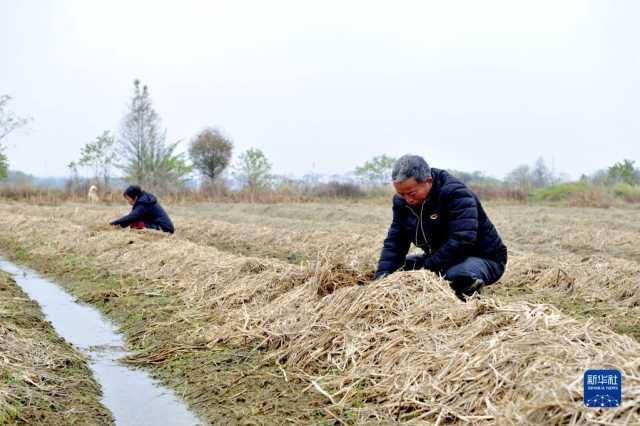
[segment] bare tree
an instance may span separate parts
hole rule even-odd
[[[535,165],[531,171],[531,175],[533,186],[537,188],[540,188],[553,183],[554,179],[552,171],[547,167],[546,163],[542,157],[539,157],[536,161]]]
[[[0,95],[0,146],[4,139],[12,132],[24,126],[29,123],[30,119],[18,116],[10,110],[9,111],[8,105],[12,98],[7,95]]]
[[[531,190],[533,186],[531,168],[527,165],[522,165],[517,167],[506,175],[505,182],[527,192]]]
[[[134,91],[129,106],[129,110],[125,116],[120,130],[120,141],[121,155],[124,162],[120,167],[125,173],[130,181],[135,182],[145,187],[158,188],[164,189],[183,184],[185,178],[191,171],[182,154],[176,154],[178,143],[166,144],[166,132],[160,130],[161,123],[159,116],[152,105],[147,86],[142,86],[137,78],[134,82]]]
[[[30,120],[30,119],[17,116],[16,114],[9,110],[8,105],[12,98],[7,95],[0,95],[0,179],[3,179],[7,177],[8,169],[8,159],[4,153],[5,146],[3,144],[4,139],[12,132],[26,125]]]
[[[66,166],[69,171],[70,175],[68,180],[65,184],[67,191],[71,193],[75,193],[78,189],[80,187],[81,181],[78,170],[78,166],[77,162],[71,162]]]

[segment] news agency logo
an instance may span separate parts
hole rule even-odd
[[[619,370],[611,369],[613,370],[587,370],[584,374],[583,378],[584,392],[584,404],[589,407],[597,408],[618,407],[622,401],[622,376]]]

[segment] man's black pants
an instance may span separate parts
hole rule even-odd
[[[492,284],[498,281],[502,276],[505,270],[505,263],[498,262],[483,258],[471,256],[462,262],[451,267],[446,270],[441,272],[445,280],[449,281],[451,287],[455,292],[457,296],[463,300],[468,296],[481,291],[482,286]],[[424,268],[424,263],[427,257],[423,254],[407,256],[403,270],[415,270]]]

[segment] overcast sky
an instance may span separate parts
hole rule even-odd
[[[348,172],[374,155],[422,154],[433,167],[483,171],[499,178],[519,164],[532,163],[540,156],[575,178],[626,158],[640,160],[640,50],[640,2],[634,1],[362,1],[174,1],[0,0],[0,93],[13,96],[12,110],[34,118],[28,131],[11,135],[7,152],[12,168],[39,175],[65,176],[67,163],[78,158],[81,147],[105,130],[118,131],[136,77],[147,84],[170,141],[183,140],[183,148],[202,127],[217,126],[235,141],[235,156],[249,147],[261,148],[272,161],[275,173],[301,175],[310,171],[327,174]]]

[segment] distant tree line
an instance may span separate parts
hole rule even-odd
[[[186,153],[179,152],[180,141],[168,142],[160,117],[154,108],[148,87],[135,79],[132,92],[118,132],[106,130],[82,147],[79,158],[68,165],[70,175],[69,186],[76,187],[93,183],[108,188],[114,184],[135,183],[155,191],[168,192],[185,190],[195,175],[199,175],[202,188],[220,188],[225,192],[231,187],[248,193],[252,200],[256,194],[267,191],[303,192],[332,196],[361,196],[378,191],[388,191],[390,187],[391,171],[396,158],[385,154],[376,155],[345,175],[323,176],[314,171],[299,178],[273,175],[271,162],[262,150],[252,147],[239,154],[236,161],[232,163],[234,144],[230,137],[217,127],[205,127],[191,139]],[[475,188],[509,188],[525,194],[569,180],[548,167],[541,156],[531,165],[521,165],[511,170],[502,180],[479,171],[467,172],[448,169],[450,173]],[[613,188],[622,194],[639,194],[640,171],[632,160],[626,159],[589,175],[583,175],[579,181],[585,184]],[[35,182],[37,178],[15,172],[9,174],[4,142],[11,133],[27,125],[31,119],[18,116],[9,109],[10,97],[4,94],[0,99],[0,180],[9,177],[11,182]],[[80,170],[89,171],[91,180],[81,179]],[[117,170],[119,178],[113,177]]]
[[[180,141],[166,142],[166,131],[162,127],[160,116],[153,107],[148,87],[136,79],[133,84],[133,92],[128,104],[128,109],[122,120],[117,136],[106,130],[82,148],[79,159],[68,164],[71,186],[79,186],[82,181],[80,170],[89,170],[92,177],[92,182],[108,188],[111,184],[114,171],[119,170],[123,175],[123,181],[138,184],[146,188],[162,192],[184,189],[194,172],[200,173],[205,185],[217,184],[222,180],[231,162],[233,147],[232,141],[217,128],[208,127],[199,132],[189,143],[188,155],[177,151]],[[239,156],[233,175],[250,193],[266,189],[272,182],[271,165],[263,151],[255,148],[250,148]]]
[[[635,167],[635,161],[626,159],[621,162],[616,163],[606,169],[603,169],[596,172],[589,176],[583,175],[580,180],[584,182],[609,186],[614,186],[618,184],[624,184],[634,186],[640,185],[640,169]]]

